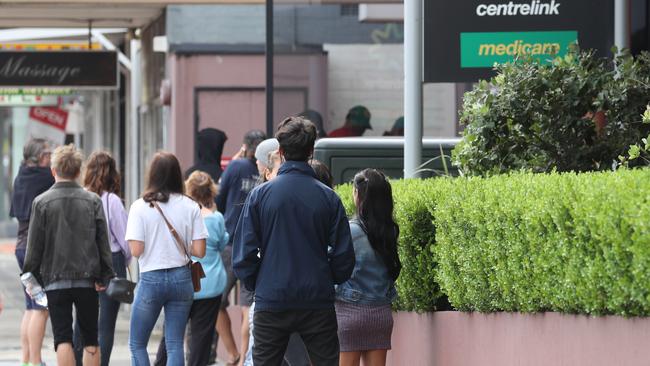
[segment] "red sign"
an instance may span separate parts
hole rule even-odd
[[[65,131],[66,126],[67,124],[68,112],[58,108],[59,107],[32,107],[29,114],[30,118],[51,126],[60,130]]]

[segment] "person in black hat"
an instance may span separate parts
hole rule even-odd
[[[297,115],[304,118],[312,122],[317,128],[317,138],[323,138],[328,136],[327,132],[324,130],[323,121],[322,115],[317,111],[310,109],[308,109],[303,112]]]
[[[370,122],[371,115],[368,109],[363,106],[359,105],[350,109],[346,117],[345,125],[340,128],[330,132],[329,137],[349,137],[362,136],[366,129],[372,129]]]
[[[197,139],[198,161],[184,173],[186,179],[195,171],[203,171],[209,174],[214,181],[218,182],[223,171],[221,167],[221,160],[224,147],[227,137],[223,131],[213,128],[205,128],[198,132]]]

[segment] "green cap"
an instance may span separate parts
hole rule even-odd
[[[350,122],[352,126],[363,127],[370,129],[372,129],[370,122],[371,115],[368,109],[363,106],[359,105],[350,109],[345,119]]]

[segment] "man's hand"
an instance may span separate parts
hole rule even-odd
[[[99,283],[95,283],[95,288],[97,292],[102,292],[106,290],[106,286]]]

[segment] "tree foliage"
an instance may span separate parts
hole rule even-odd
[[[650,133],[650,126],[642,123],[641,117],[650,99],[650,55],[645,53],[635,58],[625,51],[611,61],[595,57],[593,53],[573,48],[565,57],[559,57],[549,64],[542,64],[532,59],[515,61],[495,66],[498,74],[489,81],[480,81],[472,91],[466,93],[460,118],[466,126],[462,140],[453,152],[453,161],[465,175],[488,175],[523,169],[535,172],[566,171],[589,171],[610,169],[617,164],[619,155],[624,154],[630,146]]]

